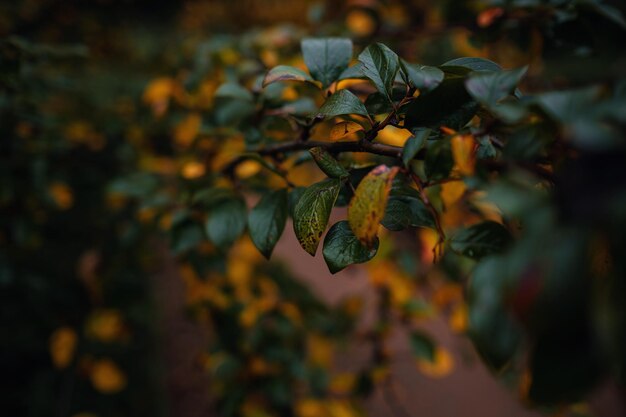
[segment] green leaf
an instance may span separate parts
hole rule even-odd
[[[478,263],[469,282],[468,291],[469,326],[468,333],[479,354],[490,367],[496,370],[500,370],[513,358],[519,347],[522,339],[519,327],[504,307],[504,299],[507,295],[506,288],[507,276],[510,270],[505,260],[499,257],[489,257]]]
[[[210,209],[223,202],[227,200],[237,197],[233,190],[228,188],[217,187],[215,188],[209,188],[199,191],[193,195],[192,200],[192,204],[199,206],[205,209]]]
[[[476,100],[487,106],[495,106],[497,102],[511,94],[527,71],[527,67],[523,67],[515,70],[507,71],[503,71],[492,73],[482,73],[480,72],[472,74],[464,83],[469,94]]]
[[[362,66],[361,62],[347,68],[342,72],[338,78],[338,80],[351,79],[366,79],[366,78],[362,71]]]
[[[384,227],[392,231],[398,231],[403,230],[409,227],[422,227],[435,229],[434,221],[431,213],[424,204],[421,199],[409,196],[398,196],[390,195],[388,203],[385,212],[385,216],[381,222]]]
[[[248,223],[249,233],[252,241],[259,251],[268,259],[270,258],[275,245],[282,234],[284,230],[288,214],[288,193],[286,189],[282,189],[264,194],[258,204],[249,212]]]
[[[345,38],[322,38],[316,39],[311,38],[302,40],[301,44],[304,60],[313,78],[321,82],[324,88],[336,81],[342,73],[348,66],[352,57],[352,40]]]
[[[229,82],[221,85],[215,92],[214,97],[219,98],[226,98],[247,101],[252,101],[253,99],[252,93],[242,86],[236,83]]]
[[[294,230],[300,244],[305,251],[313,256],[315,255],[321,237],[327,225],[330,215],[332,209],[339,193],[341,186],[341,181],[337,179],[327,179],[310,186],[305,190],[299,199],[294,209]]]
[[[593,105],[600,92],[600,88],[596,86],[589,87],[571,90],[550,92],[541,94],[536,97],[538,103],[548,115],[557,121],[565,123],[574,122],[578,120],[582,117],[588,117],[589,110]]]
[[[352,264],[362,263],[371,260],[376,254],[378,247],[378,239],[376,239],[372,247],[369,248],[363,245],[351,230],[347,221],[340,221],[331,227],[325,238],[323,248],[323,255],[326,262],[331,273],[335,273]]]
[[[218,204],[210,211],[208,219],[206,223],[206,229],[209,239],[217,246],[221,248],[227,248],[239,238],[245,230],[247,216],[245,202],[239,198],[235,198],[226,200]]]
[[[426,66],[409,63],[403,60],[400,60],[400,64],[410,83],[414,87],[418,89],[422,92],[430,91],[437,87],[444,79],[444,72],[440,69],[436,67]]]
[[[384,217],[389,195],[392,185],[392,181],[399,171],[398,167],[389,168],[385,165],[379,165],[368,173],[359,184],[349,205],[348,210],[348,219],[350,227],[354,233],[363,244],[370,248],[374,246],[379,226]]]
[[[424,170],[426,175],[429,180],[440,180],[448,177],[454,165],[450,140],[443,138],[429,144],[424,161]]]
[[[609,5],[597,0],[581,0],[578,2],[581,7],[587,7],[609,20],[619,25],[622,29],[626,29],[626,19],[620,10],[616,7]]]
[[[425,144],[432,130],[426,128],[426,129],[421,128],[413,131],[413,135],[407,140],[405,144],[402,152],[402,156],[403,164],[407,167],[411,161]]]
[[[280,81],[291,81],[314,82],[313,78],[305,72],[297,68],[289,66],[284,65],[280,65],[273,68],[268,72],[263,81],[262,86],[265,87],[270,84]]]
[[[383,44],[377,43],[369,46],[359,55],[358,60],[362,63],[361,71],[367,78],[371,80],[379,91],[387,97],[389,101],[392,101],[392,89],[394,80],[399,69],[399,58],[393,51]]]
[[[320,108],[319,113],[326,118],[329,118],[343,115],[356,114],[368,117],[369,116],[367,110],[359,98],[349,91],[345,89],[341,89],[330,96]]]
[[[482,58],[472,57],[463,57],[461,58],[454,59],[443,64],[442,67],[464,67],[472,70],[473,71],[486,71],[497,72],[502,70],[502,67],[496,63],[490,60]]]
[[[479,106],[467,92],[464,83],[465,78],[461,76],[451,75],[446,77],[435,89],[419,96],[408,105],[406,107],[406,116],[404,128],[411,129],[418,127],[429,127],[434,129],[438,129],[442,126],[446,126],[453,129],[458,130],[467,124],[475,114]]]
[[[478,143],[478,147],[476,151],[476,158],[480,160],[485,159],[491,159],[497,157],[497,152],[490,139],[489,136],[475,136]]]
[[[418,227],[435,228],[435,223],[431,213],[421,200],[420,193],[414,188],[409,185],[405,176],[399,174],[394,179],[383,221],[382,222],[383,226],[392,231],[399,231],[411,227]]]
[[[172,251],[177,254],[180,254],[194,247],[206,239],[205,238],[201,225],[190,221],[187,221],[173,227],[170,236],[171,241],[170,243]]]
[[[418,331],[413,331],[410,335],[409,342],[414,355],[419,359],[424,359],[431,362],[434,362],[435,356],[435,352],[436,348],[431,338],[422,332]]]
[[[345,178],[349,176],[349,172],[342,166],[341,166],[337,160],[324,149],[320,147],[316,147],[309,150],[310,153],[320,169],[328,176],[334,178]]]
[[[512,240],[510,232],[502,225],[493,221],[485,221],[465,229],[458,233],[451,239],[450,244],[451,249],[460,254],[474,259],[478,259],[491,254],[503,252],[508,247]]]

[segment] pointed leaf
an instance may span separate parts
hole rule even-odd
[[[282,234],[284,230],[288,214],[288,193],[286,189],[282,189],[264,194],[260,201],[249,213],[248,221],[249,233],[252,241],[257,248],[266,258],[270,258],[275,245]]]
[[[206,229],[209,239],[216,245],[221,248],[226,248],[234,243],[234,241],[240,237],[245,229],[247,216],[245,203],[240,198],[235,198],[224,201],[213,208],[209,214],[206,224]]]
[[[502,67],[496,63],[490,60],[484,58],[472,57],[463,57],[461,58],[453,59],[443,64],[442,67],[464,67],[469,69],[473,71],[489,71],[494,72],[501,71]]]
[[[316,39],[310,38],[302,40],[301,44],[304,60],[313,78],[321,82],[324,88],[328,86],[338,79],[341,74],[348,66],[352,57],[352,40],[345,38],[322,38]]]
[[[408,196],[397,196],[391,195],[386,208],[384,217],[381,223],[387,230],[398,231],[403,230],[409,227],[421,227],[435,229],[435,224],[431,213],[424,204],[421,199]]]
[[[440,180],[448,177],[454,165],[454,161],[452,156],[451,141],[445,138],[433,142],[428,146],[424,162],[424,170],[426,175],[429,180]]]
[[[336,200],[341,187],[341,181],[337,179],[327,179],[310,186],[301,195],[294,209],[294,230],[300,244],[305,251],[313,256],[315,255],[321,237],[327,225],[332,208]]]
[[[339,80],[350,79],[366,79],[366,78],[362,71],[362,65],[359,61],[359,63],[347,68],[342,72],[338,78]]]
[[[451,239],[450,244],[451,249],[465,256],[475,259],[479,259],[487,255],[503,252],[512,241],[511,233],[502,225],[493,221],[485,221],[485,222],[474,225],[458,233]]]
[[[522,338],[522,331],[505,306],[507,276],[511,271],[507,261],[503,258],[493,256],[484,259],[476,265],[468,286],[469,330],[470,337],[479,354],[490,367],[496,370],[502,369],[514,356],[519,349]]]
[[[371,80],[379,91],[387,97],[390,102],[392,99],[392,89],[394,80],[399,69],[399,58],[393,51],[383,44],[377,43],[369,46],[359,55],[358,59],[362,65],[361,70],[364,75]]]
[[[369,248],[363,245],[351,230],[347,221],[340,221],[331,227],[325,238],[323,248],[323,255],[331,273],[335,273],[352,264],[363,263],[372,259],[376,254],[378,247],[378,239],[376,239],[372,248]]]
[[[405,144],[402,152],[402,156],[403,164],[407,167],[411,161],[425,144],[432,130],[421,128],[417,129],[413,132],[413,136],[408,139]]]
[[[336,117],[341,115],[356,114],[368,117],[367,110],[359,98],[349,91],[344,89],[341,89],[329,97],[321,107],[319,113],[326,118]]]
[[[440,69],[436,67],[425,66],[416,64],[411,64],[403,60],[400,60],[400,64],[410,83],[414,87],[418,89],[422,92],[433,90],[435,88],[444,80],[444,72]]]
[[[392,182],[399,169],[398,167],[389,168],[385,165],[379,165],[367,174],[359,184],[352,199],[348,208],[348,218],[350,227],[354,233],[363,244],[370,248],[374,245],[376,238],[379,225],[384,217]]]
[[[297,68],[289,66],[284,65],[280,65],[273,68],[268,72],[263,81],[263,87],[278,81],[293,81],[314,82],[313,78],[305,72]]]
[[[309,150],[310,153],[313,157],[318,166],[324,173],[330,177],[335,178],[345,178],[349,176],[349,172],[342,166],[341,166],[337,160],[324,149],[320,147],[316,147]]]
[[[476,73],[468,78],[465,82],[466,89],[473,98],[487,106],[494,106],[497,102],[511,94],[527,71],[527,67],[523,67],[515,70],[507,71],[503,71],[492,73]]]
[[[417,127],[430,127],[434,129],[445,126],[458,130],[470,121],[476,112],[478,105],[467,92],[464,83],[465,78],[463,76],[451,75],[447,77],[433,90],[424,94],[420,95],[406,107],[406,117],[404,127],[410,129]]]

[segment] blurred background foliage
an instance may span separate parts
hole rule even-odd
[[[605,135],[606,116],[620,120],[623,135],[626,57],[624,50],[624,3],[617,1],[574,0],[395,1],[391,0],[317,1],[246,0],[230,1],[24,0],[0,3],[0,277],[2,414],[32,416],[132,416],[169,414],[163,349],[162,300],[155,296],[155,278],[170,259],[184,283],[186,312],[207,331],[205,353],[194,360],[209,375],[206,395],[218,416],[350,416],[366,414],[360,401],[386,378],[388,357],[383,342],[392,325],[407,326],[420,372],[433,377],[446,376],[454,366],[449,353],[412,325],[425,317],[442,314],[455,332],[466,333],[470,320],[480,331],[472,334],[480,352],[498,368],[520,344],[518,322],[511,324],[510,309],[528,329],[535,349],[526,375],[513,365],[503,371],[503,379],[519,384],[524,399],[552,405],[577,401],[607,374],[623,384],[625,375],[624,234],[626,230],[623,137],[615,144],[614,133]],[[314,113],[320,104],[307,96],[307,88],[276,83],[261,91],[262,74],[279,63],[303,67],[299,41],[307,35],[351,37],[359,50],[373,41],[384,42],[409,61],[436,66],[458,56],[488,57],[508,68],[530,65],[522,88],[525,93],[599,85],[606,100],[599,105],[593,90],[545,98],[556,112],[552,126],[528,125],[504,151],[506,159],[537,161],[554,131],[574,139],[579,158],[560,158],[554,169],[558,193],[545,192],[518,170],[489,191],[509,219],[526,225],[514,249],[480,264],[469,289],[465,283],[474,263],[449,252],[433,267],[432,251],[437,235],[425,228],[394,239],[383,237],[377,258],[364,267],[380,297],[381,315],[365,335],[359,325],[363,301],[352,297],[331,308],[319,300],[282,265],[264,261],[246,236],[227,252],[208,242],[196,212],[186,204],[196,191],[223,183],[218,173],[238,154],[266,140],[267,131],[276,139],[287,136],[290,127],[281,115]],[[436,188],[446,230],[473,223],[482,212],[467,185],[452,183]],[[333,354],[353,339],[373,344],[372,362],[364,369],[344,374],[334,367]],[[284,186],[285,180],[253,160],[239,165],[233,177],[253,190],[267,185]],[[321,178],[312,165],[292,160],[287,181],[302,187]],[[380,132],[382,142],[401,146],[408,136],[397,128]],[[274,117],[256,120],[252,94],[274,110]]]

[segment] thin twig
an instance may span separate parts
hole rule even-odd
[[[414,173],[410,172],[411,177],[417,186],[420,193],[421,198],[425,205],[431,213],[435,222],[435,226],[438,236],[438,241],[434,248],[433,247],[434,262],[438,261],[443,252],[443,245],[445,242],[445,233],[442,227],[440,219],[439,214],[430,201],[426,193],[424,185],[419,177]]]

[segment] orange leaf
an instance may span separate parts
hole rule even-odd
[[[451,142],[453,158],[459,171],[462,175],[473,175],[475,166],[475,141],[472,135],[457,135],[453,137]]]

